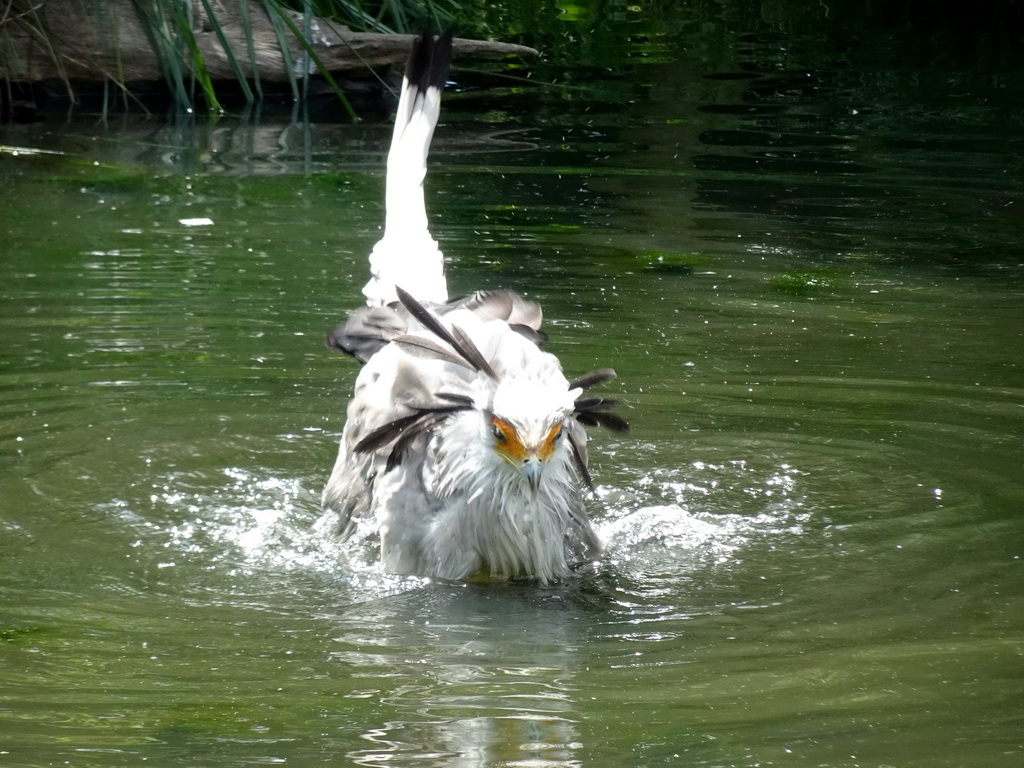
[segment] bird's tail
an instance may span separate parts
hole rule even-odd
[[[429,147],[439,115],[441,94],[447,77],[452,47],[452,36],[450,32],[438,37],[426,34],[414,40],[403,82],[387,164],[386,189],[386,216],[384,237],[375,245],[370,257],[371,279],[363,289],[370,306],[384,305],[397,300],[396,286],[400,286],[424,302],[443,302],[448,299],[442,254],[429,232],[425,206],[423,184]]]

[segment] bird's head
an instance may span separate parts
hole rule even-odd
[[[537,349],[537,339],[497,320],[483,321],[468,310],[459,319],[470,331],[452,322],[450,330],[440,318],[396,285],[397,296],[407,312],[424,330],[391,336],[389,346],[396,361],[393,386],[387,392],[389,402],[397,397],[410,412],[369,429],[353,447],[354,453],[387,452],[385,473],[398,466],[420,435],[444,428],[447,457],[456,457],[441,485],[451,491],[467,474],[480,476],[479,458],[490,468],[505,468],[533,490],[577,487],[576,480],[593,487],[587,467],[586,434],[580,425],[596,425],[626,432],[628,422],[610,411],[617,400],[597,397],[581,398],[582,391],[616,376],[612,369],[598,369],[567,381],[555,356]],[[447,348],[423,336],[426,331],[444,342]],[[424,402],[425,393],[434,393]]]
[[[563,446],[568,428],[567,421],[572,416],[574,399],[578,391],[570,391],[564,379],[559,373],[560,382],[521,381],[514,378],[503,380],[496,389],[491,405],[486,414],[494,452],[506,463],[520,472],[533,492],[537,492],[546,467],[556,455],[565,455]]]

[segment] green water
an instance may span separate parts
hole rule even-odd
[[[15,766],[367,765],[372,766],[1020,766],[1024,749],[1024,414],[1021,111],[1006,94],[1018,76],[928,68],[836,69],[768,69],[757,40],[746,71],[671,51],[608,73],[579,70],[580,90],[499,88],[467,74],[447,100],[428,182],[433,230],[447,256],[453,292],[509,286],[543,303],[551,344],[570,374],[613,365],[632,432],[594,435],[592,511],[608,547],[601,573],[560,587],[443,585],[387,576],[322,539],[314,524],[357,366],[324,349],[321,335],[358,302],[369,250],[379,235],[387,124],[294,123],[280,118],[192,125],[154,119],[78,120],[3,128],[0,144],[56,153],[0,154],[0,331],[0,764]]]

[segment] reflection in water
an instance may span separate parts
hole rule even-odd
[[[88,158],[126,175],[141,168],[174,175],[248,177],[322,173],[336,173],[339,168],[378,171],[384,163],[391,129],[390,111],[386,109],[378,112],[367,110],[358,124],[332,116],[322,121],[310,121],[307,115],[274,113],[267,115],[222,116],[203,123],[187,120],[154,121],[139,115],[122,115],[106,125],[107,131],[102,133],[91,120],[80,128],[92,141]],[[524,137],[522,129],[483,129],[478,125],[471,130],[447,131],[437,137],[437,153],[448,158],[485,153],[520,153],[538,150],[536,143]],[[22,156],[43,152],[75,157],[82,153],[74,137],[55,136],[41,124],[9,126],[2,143]],[[53,141],[54,150],[39,150],[34,147]]]
[[[544,590],[531,585],[437,585],[348,608],[338,623],[343,632],[334,639],[339,648],[330,654],[333,661],[345,665],[354,682],[353,697],[370,697],[387,705],[387,717],[360,734],[369,745],[348,752],[346,758],[359,765],[438,764],[469,767],[499,764],[579,765],[577,750],[582,748],[574,679],[578,662],[582,613],[558,589]]]

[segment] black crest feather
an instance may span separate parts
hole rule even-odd
[[[587,389],[596,385],[616,378],[616,374],[614,370],[609,368],[602,368],[581,375],[569,382],[568,389]]]
[[[491,378],[497,378],[495,373],[480,351],[464,332],[453,326],[452,333],[447,330],[437,317],[407,292],[396,285],[396,292],[400,301],[413,317],[429,330],[445,342],[474,369],[483,372]]]
[[[578,473],[588,489],[593,490],[593,482],[579,445],[575,437],[570,432],[568,436],[568,440],[571,450],[573,461]]]
[[[439,396],[449,402],[435,404],[408,405],[415,412],[394,420],[374,429],[354,446],[353,450],[357,453],[379,450],[393,444],[386,466],[385,471],[389,471],[399,465],[407,448],[415,437],[439,424],[450,414],[472,408],[472,400],[461,396],[443,394]]]
[[[452,325],[452,331],[453,335],[459,343],[457,348],[460,352],[474,368],[484,373],[488,376],[493,379],[497,378],[496,374],[493,369],[472,340],[458,326]]]
[[[402,435],[404,431],[424,417],[424,413],[417,412],[394,420],[374,429],[355,445],[353,450],[357,453],[373,451],[383,447],[395,441]]]
[[[574,415],[579,422],[587,426],[601,426],[617,432],[628,432],[629,424],[625,419],[609,411],[620,402],[613,398],[594,398],[580,398],[575,401]],[[600,369],[583,375],[569,384],[570,388],[580,387],[585,388],[614,377],[614,372],[610,369]]]
[[[608,412],[586,411],[582,412],[576,411],[576,420],[587,426],[599,426],[604,427],[616,432],[624,433],[629,431],[629,423],[623,418],[613,413]]]
[[[390,471],[401,464],[408,447],[417,436],[431,429],[445,419],[447,412],[424,413],[422,418],[404,431],[394,443],[386,463],[385,472]]]
[[[619,401],[613,398],[584,398],[575,400],[575,409],[577,412],[590,411],[606,411],[611,409],[618,405]]]
[[[438,398],[454,404],[460,405],[466,410],[474,408],[474,400],[471,396],[455,393],[438,392],[434,395]]]
[[[409,334],[404,334],[391,339],[392,343],[397,344],[414,357],[436,359],[470,368],[467,362],[431,340],[422,337]]]

